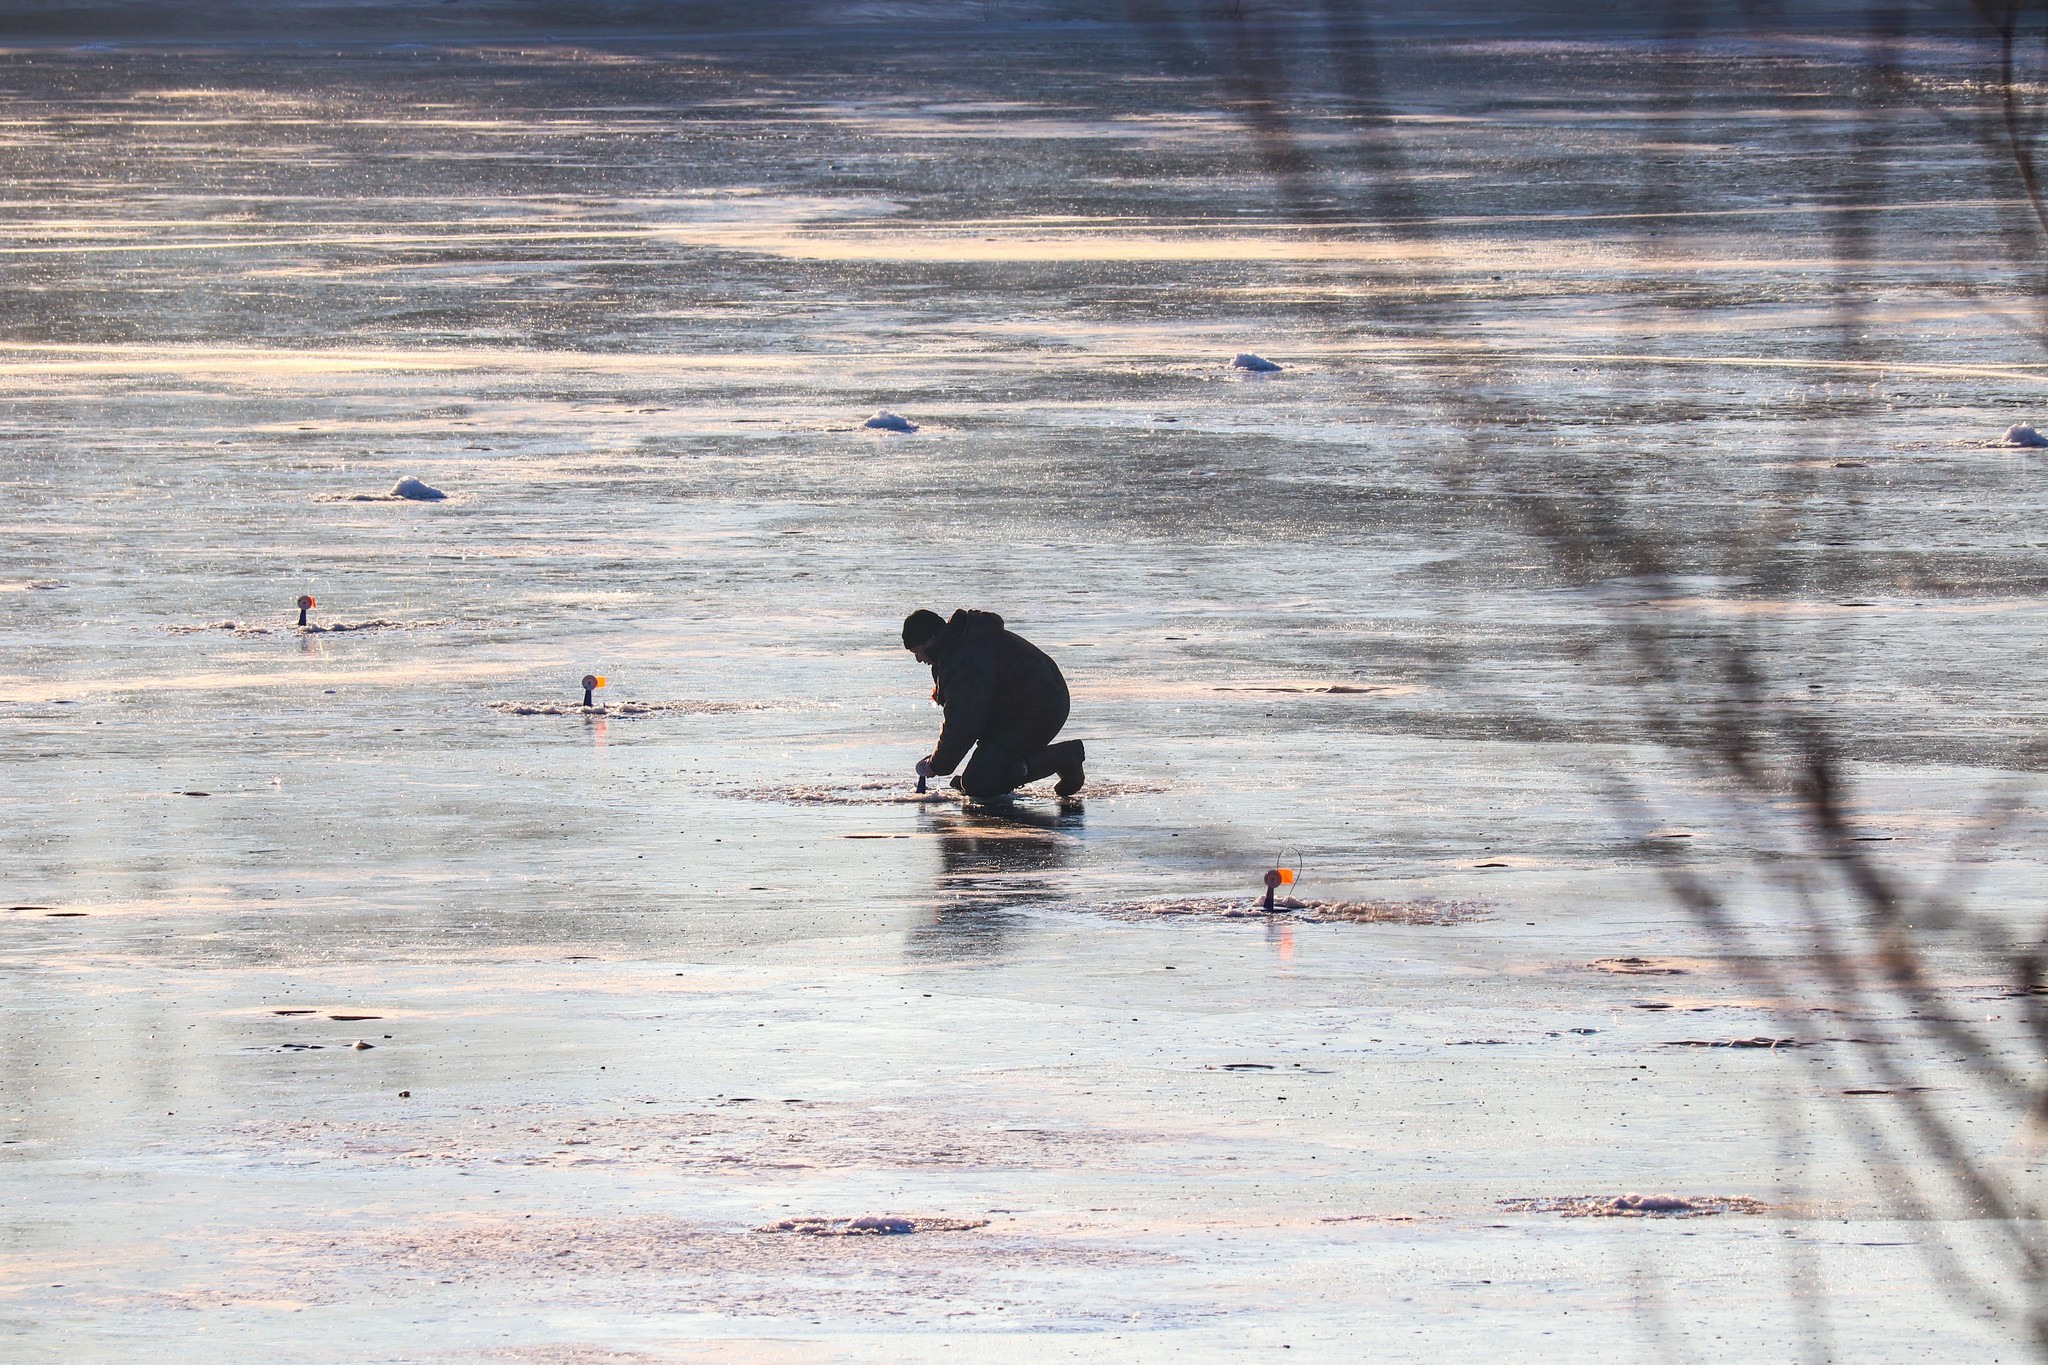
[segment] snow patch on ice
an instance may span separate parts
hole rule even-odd
[[[1724,1213],[1761,1214],[1771,1209],[1764,1201],[1745,1196],[1711,1196],[1689,1197],[1629,1193],[1617,1196],[1577,1196],[1503,1199],[1497,1202],[1507,1211],[1530,1213],[1555,1213],[1568,1217],[1698,1217]]]
[[[899,1235],[928,1232],[966,1231],[988,1226],[989,1219],[975,1220],[927,1217],[880,1216],[870,1215],[846,1219],[815,1217],[792,1217],[755,1229],[764,1233],[795,1233],[829,1237]]]
[[[1069,907],[1122,919],[1147,919],[1165,917],[1193,917],[1219,919],[1264,919],[1284,910],[1294,920],[1322,923],[1386,923],[1445,926],[1472,922],[1490,917],[1489,909],[1480,902],[1427,898],[1405,901],[1386,900],[1336,901],[1277,898],[1272,914],[1262,908],[1262,896],[1235,897],[1173,897],[1074,905]]]
[[[1349,695],[1361,695],[1399,690],[1388,686],[1344,684],[1340,683],[1315,685],[1219,686],[1213,689],[1218,692],[1244,692]]]
[[[308,635],[346,633],[395,629],[415,629],[442,625],[441,621],[404,621],[375,619],[365,621],[271,627],[240,623],[230,620],[206,623],[172,625],[165,628],[169,634],[179,635],[219,632],[243,638],[290,632]]]
[[[412,629],[443,624],[437,621],[404,621],[376,619],[360,622],[340,622],[328,624],[311,624],[301,627],[293,627],[298,633],[307,635],[347,633],[396,629]]]
[[[575,715],[629,717],[668,713],[697,714],[728,714],[772,709],[771,703],[702,700],[645,701],[631,700],[607,705],[585,706],[578,702],[496,700],[487,704],[491,709],[518,716],[560,716]]]
[[[719,794],[735,799],[774,802],[796,805],[852,805],[925,804],[959,801],[959,793],[938,785],[924,793],[915,792],[913,777],[874,781],[851,785],[788,785],[724,790]]]
[[[901,777],[885,777],[859,782],[781,785],[727,789],[718,794],[733,799],[804,805],[875,805],[957,803],[964,799],[941,778],[924,794],[914,790],[914,777],[907,774]],[[1090,780],[1081,796],[1100,799],[1139,794],[1157,794],[1171,790],[1167,785],[1155,782]],[[1040,786],[1019,789],[1018,796],[1048,795],[1050,789]]]
[[[917,424],[894,412],[884,409],[878,411],[864,422],[864,428],[904,433],[913,433],[919,429]]]
[[[401,479],[387,492],[365,492],[322,495],[315,500],[325,502],[371,502],[384,503],[407,502],[435,502],[447,500],[448,496],[445,492],[415,477],[409,476]]]
[[[231,620],[210,623],[175,625],[165,628],[170,634],[183,635],[218,631],[231,634],[237,637],[249,637],[267,635],[273,633],[271,628],[241,624]]]

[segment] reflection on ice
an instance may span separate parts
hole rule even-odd
[[[910,929],[905,948],[910,957],[937,960],[990,958],[1001,954],[1026,925],[1017,907],[1055,903],[1068,893],[1062,875],[1077,855],[1086,817],[1077,807],[1044,812],[1014,802],[929,812],[920,824],[935,839],[939,855],[929,918]]]

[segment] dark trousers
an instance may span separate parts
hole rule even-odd
[[[1068,718],[1064,707],[1058,714],[1019,718],[1016,722],[992,726],[979,743],[954,785],[971,799],[986,800],[1057,773],[1069,754],[1080,748],[1080,741],[1052,742]]]

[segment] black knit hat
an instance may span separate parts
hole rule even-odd
[[[942,631],[946,623],[937,613],[919,608],[904,619],[902,630],[902,640],[905,649],[915,651]]]

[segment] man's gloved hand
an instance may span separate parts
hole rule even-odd
[[[916,767],[916,775],[923,780],[928,780],[935,775],[932,760],[929,755],[918,760]]]

